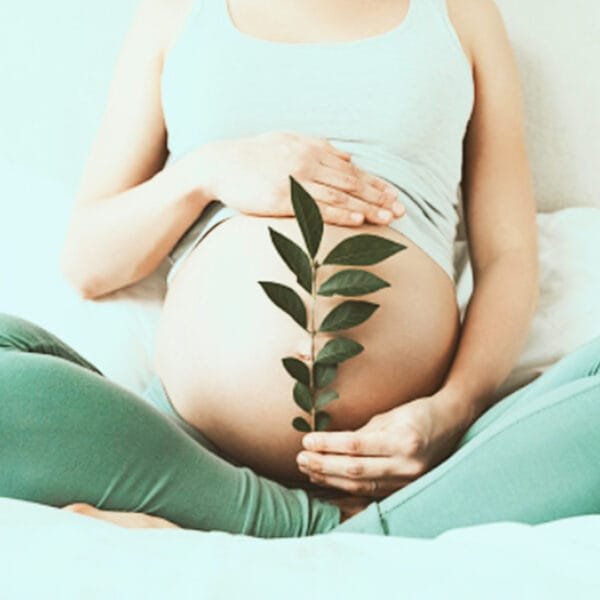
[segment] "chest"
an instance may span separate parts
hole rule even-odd
[[[385,153],[408,156],[418,148],[453,145],[456,138],[461,136],[469,108],[469,98],[465,91],[471,84],[469,69],[449,51],[447,41],[414,9],[390,31],[390,14],[386,15],[388,31],[339,43],[281,43],[258,38],[238,30],[227,15],[225,0],[219,0],[211,5],[215,11],[202,15],[189,25],[166,58],[162,81],[163,106],[172,154],[178,154],[209,141],[256,135],[271,130],[285,130],[332,139],[363,143]],[[269,35],[272,29],[261,30],[261,35]],[[245,6],[247,0],[236,0]]]
[[[344,42],[357,40],[379,35],[395,28],[406,18],[411,0],[378,0],[374,1],[354,0],[288,0],[284,2],[272,2],[272,0],[222,0],[226,12],[225,16],[238,31],[258,39],[284,43],[301,43]]]

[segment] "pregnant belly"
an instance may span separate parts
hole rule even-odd
[[[281,480],[301,482],[305,477],[296,469],[295,457],[300,448],[302,435],[290,426],[294,417],[304,415],[292,400],[293,381],[281,364],[282,357],[310,355],[310,335],[269,300],[257,282],[266,279],[291,286],[310,308],[311,298],[298,284],[273,247],[267,229],[269,225],[303,246],[298,224],[294,218],[268,218],[237,215],[214,227],[185,261],[170,285],[157,333],[156,369],[176,410],[230,456],[261,473]],[[372,225],[350,228],[326,224],[318,257],[322,259],[340,240],[358,233],[376,233],[402,243],[409,248],[367,269],[389,282],[392,286],[359,298],[381,304],[374,314],[359,326],[333,334],[317,334],[316,352],[331,338],[342,334],[363,344],[363,353],[341,364],[332,386],[340,397],[326,407],[332,418],[329,430],[357,429],[374,415],[439,388],[454,354],[459,330],[459,317],[454,286],[441,267],[403,235],[390,227]],[[343,299],[317,296],[316,324]],[[329,265],[319,269],[317,285],[343,267]]]

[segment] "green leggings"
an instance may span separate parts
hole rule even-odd
[[[57,506],[83,501],[104,509],[142,512],[159,515],[186,528],[223,531],[263,537],[292,537],[331,532],[357,532],[430,538],[455,527],[507,520],[533,524],[566,517],[600,512],[600,336],[567,356],[532,383],[503,399],[480,417],[466,433],[452,456],[416,481],[340,524],[340,509],[306,490],[289,488],[224,459],[167,414],[106,378],[91,364],[50,333],[16,317],[0,314],[0,495]]]

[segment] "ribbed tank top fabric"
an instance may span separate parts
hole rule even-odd
[[[327,138],[332,145],[352,154],[354,164],[394,184],[400,191],[400,201],[406,206],[406,215],[390,223],[427,253],[454,279],[453,252],[456,233],[462,164],[462,143],[474,102],[474,85],[470,65],[447,11],[446,0],[411,0],[406,17],[392,29],[378,35],[350,41],[315,43],[276,42],[254,37],[238,29],[230,15],[227,0],[196,0],[176,41],[165,59],[161,84],[163,109],[168,133],[169,162],[213,140],[250,136],[280,129]],[[238,214],[217,200],[200,220],[214,219],[219,213]]]

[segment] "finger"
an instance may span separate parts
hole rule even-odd
[[[341,170],[319,162],[313,172],[312,177],[317,182],[340,190],[359,200],[361,209],[370,221],[376,223],[389,223],[395,216],[394,209],[399,214],[402,210],[401,205],[396,206],[397,193],[387,188],[376,187],[369,182],[373,180],[358,168],[352,172],[347,169]]]
[[[372,480],[354,480],[341,477],[328,476],[324,475],[318,475],[311,477],[311,481],[320,485],[327,487],[336,488],[357,496],[364,496],[377,498],[381,498],[385,497],[408,484],[399,479],[397,480],[392,479],[388,480],[378,480],[376,489],[373,485]]]
[[[377,208],[363,201],[348,193],[336,188],[326,185],[312,182],[304,187],[318,203],[332,206],[335,208],[340,208],[348,212],[357,214],[361,216],[361,221],[356,220],[356,223],[364,222],[365,218],[370,214],[372,216],[377,213]],[[390,214],[385,221],[389,221],[394,216]]]
[[[353,479],[383,479],[401,475],[398,471],[398,463],[395,457],[371,457],[353,456],[342,454],[324,454],[313,452],[303,451],[298,454],[297,461],[300,470],[313,475],[319,474],[335,476]]]
[[[324,222],[329,224],[343,226],[357,226],[363,224],[365,220],[364,215],[359,212],[350,211],[343,208],[338,208],[321,202],[317,202]]]
[[[369,456],[390,456],[394,454],[394,448],[390,441],[389,435],[382,435],[382,431],[346,431],[334,432],[313,432],[305,435],[302,439],[303,447],[308,450],[325,453],[332,453]]]
[[[352,174],[354,174],[358,168],[352,161],[352,159],[348,160],[336,154],[324,151],[317,158],[318,164],[326,165],[335,169]]]
[[[343,172],[348,172],[353,175],[362,178],[366,184],[381,192],[389,192],[388,197],[391,201],[382,205],[395,213],[404,214],[404,207],[399,200],[399,191],[397,187],[385,179],[376,176],[358,166],[352,161],[348,162],[341,160],[335,156],[328,153],[323,153],[319,160],[323,164]]]
[[[326,154],[334,155],[347,162],[352,160],[351,154],[345,151],[339,149],[329,142],[327,138],[318,138],[321,146],[325,152],[323,153]]]
[[[373,175],[367,171],[361,170],[362,176],[368,184],[377,189],[383,190],[388,192],[387,196],[388,202],[383,205],[386,208],[392,211],[397,218],[405,214],[405,208],[399,199],[399,191],[397,187],[390,183]]]
[[[346,195],[341,191],[309,181],[301,180],[300,183],[318,204],[324,223],[343,226],[355,226],[363,224],[365,220],[364,212],[352,210],[346,207],[346,202],[357,202],[357,200]]]
[[[340,160],[336,157],[328,154],[324,154],[319,158],[319,162],[316,168],[316,172],[319,173],[319,165],[333,169],[338,175],[342,177],[342,182],[346,179],[348,185],[352,183],[352,178],[357,178],[363,185],[370,196],[364,196],[365,200],[390,210],[395,213],[404,214],[404,207],[399,201],[399,192],[397,187],[387,181],[376,176],[361,168],[352,162],[345,162]]]
[[[399,195],[396,187],[385,180],[381,179],[362,169],[353,163],[345,161],[336,156],[329,153],[324,153],[320,159],[320,163],[324,165],[332,168],[342,173],[347,173],[351,175],[362,177],[364,181],[375,189],[381,192],[389,192],[388,200],[381,206],[392,211],[396,217],[402,216],[405,212],[405,208],[398,200]]]

